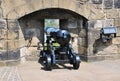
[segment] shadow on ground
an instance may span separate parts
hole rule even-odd
[[[52,69],[65,69],[72,70],[73,68],[73,66],[68,66],[65,64],[54,64],[53,66],[52,64]],[[47,71],[43,62],[43,59],[41,58],[39,58],[38,63],[40,63],[42,65],[41,69]]]

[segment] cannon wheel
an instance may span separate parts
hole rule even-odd
[[[73,61],[74,59],[73,63],[73,67],[74,69],[78,69],[80,65],[80,59],[79,55],[75,55]]]
[[[51,57],[50,55],[47,55],[46,58],[45,66],[46,70],[52,70],[52,65],[51,60],[52,62]]]

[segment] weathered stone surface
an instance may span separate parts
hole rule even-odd
[[[87,31],[84,29],[82,29],[79,34],[79,37],[83,38],[87,36]]]
[[[92,20],[88,21],[88,28],[101,29],[103,27],[104,23],[104,21],[102,20]]]
[[[48,0],[44,0],[42,1],[43,3],[42,4],[44,8],[48,8],[52,6],[52,1]]]
[[[2,19],[0,19],[0,29],[6,29],[7,27],[7,25],[6,20]]]
[[[15,44],[14,40],[8,40],[10,41],[5,41],[5,49],[8,50],[13,50],[17,48],[15,48]]]
[[[117,29],[118,31],[117,32],[117,36],[120,36],[120,25]]]
[[[19,40],[5,40],[4,45],[4,49],[7,50],[14,50],[19,48],[20,47],[19,44]]]
[[[58,7],[59,1],[60,0],[52,0],[52,5],[53,9],[54,7]]]
[[[0,40],[0,50],[4,50],[4,42],[5,44],[4,40]]]
[[[78,41],[78,45],[83,47],[87,47],[86,46],[87,43],[86,38],[80,38],[79,36]]]
[[[94,47],[93,49],[93,44],[90,44],[87,49],[87,55],[90,56],[94,54],[93,51]]]
[[[115,26],[114,23],[114,19],[106,19],[104,20],[103,21],[103,27],[111,27]]]
[[[23,38],[24,39],[19,39],[19,47],[23,47],[26,46],[25,39]]]
[[[6,39],[7,35],[7,30],[3,29],[0,29],[0,40],[2,40]]]
[[[88,37],[88,41],[87,39],[88,45],[93,45],[97,39],[98,40],[100,37],[100,30],[90,29],[89,28]]]
[[[104,7],[107,9],[111,9],[113,6],[113,0],[104,0]]]
[[[86,55],[87,50],[86,47],[84,47],[80,46],[79,48],[78,46],[78,51],[80,55]]]
[[[120,54],[120,44],[117,45],[118,49],[118,54]]]
[[[95,20],[92,20],[88,21],[88,28],[94,28],[96,21]]]
[[[75,1],[84,2],[88,2],[90,0],[77,0]]]
[[[97,6],[92,4],[93,5],[89,4],[84,4],[86,5],[82,5],[79,9],[79,13],[85,17],[90,20],[94,19],[92,20],[97,19],[103,19],[104,17],[104,13],[99,9],[97,9]],[[84,11],[83,12],[83,10],[84,10]],[[81,14],[81,12],[82,12],[82,13]],[[99,13],[99,14],[98,15],[98,13]],[[84,16],[84,15],[85,15],[86,16]]]
[[[112,44],[120,44],[120,37],[117,37],[115,38],[112,39]]]
[[[36,37],[32,37],[32,39],[31,40],[27,40],[26,43],[27,48],[28,47],[35,46],[37,47],[38,46],[38,42],[40,42],[38,38]]]
[[[100,55],[107,55],[114,54],[118,54],[118,49],[117,45],[110,45],[108,46],[103,46],[99,47],[98,52],[97,54]]]
[[[120,19],[114,19],[114,25],[118,27],[119,25],[120,27]]]
[[[19,18],[25,15],[41,9],[50,8],[56,8],[54,7],[58,8],[62,8],[71,10],[76,12],[77,13],[82,15],[86,17],[87,18],[93,19],[96,18],[98,19],[103,18],[103,13],[101,13],[99,9],[98,11],[95,7],[95,5],[93,5],[89,4],[91,5],[86,4],[88,5],[78,7],[76,4],[78,3],[74,0],[65,0],[63,1],[59,0],[59,2],[56,0],[57,1],[52,1],[52,2],[48,0],[43,0],[45,1],[40,0],[36,0],[28,3],[27,4],[25,0],[20,1],[22,0],[14,1],[16,0],[14,0],[10,2],[10,0],[9,1],[5,0],[4,1],[2,5],[2,9],[3,8],[6,10],[4,11],[3,9],[3,15],[5,19],[6,17],[10,19],[14,19]],[[7,8],[7,5],[9,5],[9,8]],[[99,14],[96,13],[100,12],[99,13]],[[89,14],[90,12],[91,14],[91,15]],[[40,4],[42,5],[39,5]],[[91,7],[88,7],[89,6]],[[91,13],[92,12],[94,13]]]
[[[17,36],[19,35],[17,35],[18,33],[17,34],[13,31],[10,31],[10,29],[7,34],[7,38],[8,40],[12,40],[18,38]]]
[[[102,22],[102,20],[96,20],[96,22],[94,26],[95,29],[101,29],[103,25]]]
[[[114,0],[114,4],[115,8],[120,8],[120,4],[119,6],[120,3],[120,0]]]
[[[116,9],[109,9],[111,10],[106,10],[106,17],[109,19],[115,18],[119,18],[119,11]]]
[[[71,34],[72,38],[75,38],[73,44],[73,48],[82,55],[87,57],[91,59],[102,59],[111,58],[111,57],[114,52],[114,54],[120,53],[119,50],[120,49],[118,45],[119,45],[120,37],[119,39],[120,33],[120,18],[119,20],[120,15],[119,4],[120,0],[104,0],[104,4],[102,4],[102,0],[2,0],[2,3],[0,7],[0,50],[14,50],[20,47],[25,47],[25,46],[30,47],[27,49],[25,50],[30,51],[24,54],[28,55],[34,56],[37,52],[36,48],[39,41],[42,45],[43,44],[44,32],[44,19],[50,18],[55,19],[60,19],[60,27],[64,29],[67,29]],[[100,30],[102,27],[106,27],[107,26],[117,26],[118,28],[117,37],[113,38],[112,42],[107,42],[110,44],[104,44],[99,40],[100,36]],[[9,57],[12,59],[15,53],[12,51],[14,53],[10,53]],[[108,55],[106,54],[110,54],[111,56],[107,56],[102,57],[102,55]],[[16,20],[20,19],[19,20],[23,19],[23,21],[21,22]],[[4,52],[3,54],[7,57],[7,56]],[[25,16],[29,14],[31,15],[27,16]],[[43,12],[43,13],[40,12],[44,11]],[[33,13],[35,14],[30,14]],[[62,26],[61,24],[62,21]]]
[[[102,0],[90,0],[95,4],[101,4],[102,2]]]
[[[16,60],[20,58],[20,53],[19,48],[18,50],[6,51],[0,51],[0,60]]]
[[[19,30],[19,25],[18,21],[14,20],[7,20],[8,24],[8,29],[11,30]]]
[[[19,29],[19,39],[24,39],[24,35],[22,29]]]

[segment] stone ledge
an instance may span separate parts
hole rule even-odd
[[[21,63],[21,61],[19,60],[7,60],[3,61],[0,61],[0,67],[5,66],[15,66]]]
[[[89,62],[101,61],[106,60],[115,60],[120,59],[120,54],[114,54],[110,55],[101,55],[103,56],[99,55],[89,56],[80,55],[81,59],[81,60]]]

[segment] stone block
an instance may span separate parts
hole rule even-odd
[[[105,56],[101,56],[91,55],[93,56],[88,56],[87,58],[87,62],[89,62],[100,61],[105,60]]]
[[[118,49],[118,54],[120,54],[120,44],[117,45]]]
[[[23,29],[19,29],[19,39],[23,39],[24,38],[24,34],[22,30]]]
[[[103,27],[110,27],[114,26],[114,19],[110,19],[112,18],[103,20]]]
[[[58,7],[59,1],[60,0],[52,0],[52,7]]]
[[[120,3],[120,0],[114,0],[114,7],[116,8],[120,8],[120,4],[119,6]]]
[[[107,55],[105,56],[105,60],[113,60],[120,59],[120,54],[114,54],[112,55]]]
[[[73,1],[65,0],[67,1],[63,0],[66,2],[61,2],[63,5],[59,6],[62,7],[63,6],[63,8],[68,8],[70,10],[74,11],[78,11],[79,7],[78,7],[76,2],[74,1]],[[59,0],[59,1],[60,1],[61,0]],[[69,3],[69,4],[68,5],[68,3]]]
[[[13,31],[9,30],[7,34],[7,39],[9,40],[13,40],[17,38],[18,38],[19,34],[18,36],[18,33],[16,33]]]
[[[117,37],[115,38],[112,39],[112,44],[120,44],[120,37]]]
[[[5,50],[12,50],[17,49],[15,45],[15,40],[8,40],[6,41],[5,42]]]
[[[32,37],[32,40],[27,40],[26,43],[27,45],[25,46],[29,47],[33,46],[37,47],[38,46],[38,42],[40,42],[38,38],[36,37]]]
[[[117,29],[117,36],[120,36],[120,25]]]
[[[89,21],[88,22],[88,26],[89,30],[90,28],[101,29],[103,26],[104,25],[103,20],[91,20]]]
[[[88,40],[87,40],[89,45],[93,44],[95,41],[96,39],[97,41],[100,37],[100,30],[90,29],[89,28],[88,36]]]
[[[1,61],[8,60],[16,60],[20,58],[20,50],[18,49],[16,49],[14,50],[9,51],[9,50],[0,51],[0,59]]]
[[[0,40],[0,50],[4,50],[4,46],[5,44],[4,40]]]
[[[120,26],[120,19],[114,19],[114,25],[116,26]]]
[[[37,50],[37,47],[31,47],[27,48],[24,48],[21,53],[25,53],[22,55],[27,55],[29,58],[29,56],[32,57],[38,57],[40,53],[40,50]]]
[[[86,46],[87,43],[86,38],[80,38],[79,36],[78,41],[78,45],[83,47],[87,47]]]
[[[113,0],[104,0],[104,8],[109,9],[113,8]]]
[[[15,46],[16,49],[20,47],[19,40],[15,40],[15,44],[14,42]]]
[[[3,29],[0,29],[0,40],[8,39],[7,38],[7,30]]]
[[[7,25],[6,20],[0,19],[0,29],[6,29],[7,27]]]
[[[93,49],[93,44],[90,44],[87,49],[87,55],[90,56],[94,54],[93,52],[94,48]]]
[[[48,0],[43,0],[43,6],[44,8],[48,8],[52,6],[52,1]]]
[[[102,4],[102,0],[90,0],[95,4]]]
[[[79,46],[78,49],[78,53],[81,55],[85,55],[87,52],[87,48],[85,47]]]
[[[87,32],[86,29],[82,29],[79,34],[79,37],[84,38],[87,36]]]
[[[111,10],[106,10],[106,17],[109,19],[115,18],[119,18],[119,11],[116,9],[109,9]]]
[[[35,0],[37,1],[33,1],[30,3],[31,4],[27,6],[25,5],[22,7],[27,9],[24,10],[24,12],[28,13],[32,10],[28,10],[31,6],[31,9],[36,10],[42,9],[43,7],[43,0]],[[26,4],[27,4],[27,3],[26,2]],[[32,3],[33,3],[33,4],[32,5]],[[21,12],[22,12],[22,11],[21,10]]]
[[[27,42],[26,44],[25,39],[19,39],[19,47],[23,47],[27,45]]]
[[[87,8],[85,12],[83,11],[84,9],[81,11],[84,12],[84,16],[89,16],[85,18],[88,18],[88,20],[94,20],[99,19],[100,20],[104,18],[104,13],[99,11],[101,11],[101,9],[99,9],[96,5],[92,4],[87,4],[86,7],[87,5],[86,9]],[[99,14],[98,15],[98,13],[99,13]]]
[[[103,26],[103,20],[96,20],[96,24],[95,22],[94,27],[96,29],[101,29]]]
[[[75,1],[82,2],[88,2],[90,0],[77,0]]]
[[[9,30],[18,30],[19,28],[19,26],[18,21],[14,20],[8,20],[8,26]]]
[[[110,45],[106,46],[102,46],[98,48],[97,56],[98,55],[108,55],[117,54],[118,53],[118,49],[117,45]]]
[[[17,50],[8,51],[8,60],[16,60],[20,58],[20,50],[15,49]]]

